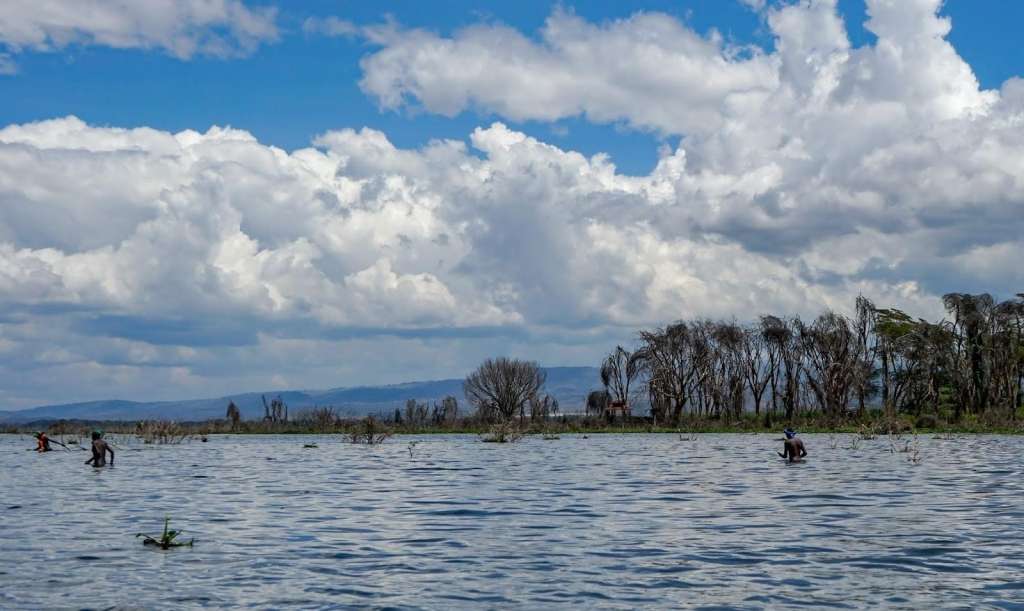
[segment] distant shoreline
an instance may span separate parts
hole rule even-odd
[[[780,433],[783,428],[790,427],[807,434],[852,434],[867,438],[891,435],[999,434],[1004,435],[1024,435],[1024,419],[1007,419],[996,421],[969,420],[955,423],[937,421],[933,416],[923,416],[913,420],[908,417],[889,420],[879,417],[833,423],[823,422],[821,418],[796,419],[792,421],[776,420],[766,423],[764,416],[751,416],[741,420],[729,422],[694,418],[676,423],[652,423],[639,418],[628,421],[602,422],[595,418],[570,416],[539,422],[513,420],[505,425],[523,436],[537,435],[670,434],[733,434]],[[87,421],[83,420],[39,421],[0,427],[0,433],[23,434],[44,430],[53,435],[77,436],[86,437],[92,429],[99,429],[111,433],[174,439],[219,435],[349,435],[365,429],[367,424],[376,431],[392,436],[433,435],[488,435],[497,425],[468,418],[460,421],[441,424],[425,423],[397,423],[369,417],[361,419],[345,419],[324,423],[301,421],[276,422],[256,421],[241,421],[234,425],[224,419],[199,422],[145,421]]]

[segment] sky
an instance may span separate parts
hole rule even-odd
[[[631,345],[638,330],[689,317],[753,319],[764,313],[813,316],[828,308],[847,313],[857,295],[928,318],[942,317],[942,293],[989,292],[1002,299],[1024,290],[1021,266],[1024,188],[1024,55],[1016,41],[1024,4],[994,0],[721,0],[546,2],[392,2],[224,0],[11,0],[0,4],[0,410],[104,398],[148,400],[210,396],[277,388],[322,388],[462,376],[486,356],[509,355],[552,365],[593,365],[616,344]]]

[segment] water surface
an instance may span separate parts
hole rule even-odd
[[[548,441],[533,437],[515,445],[484,444],[471,436],[399,437],[377,447],[355,446],[338,437],[227,436],[173,446],[152,446],[120,438],[115,468],[85,467],[86,451],[33,454],[31,437],[0,436],[0,482],[5,492],[0,511],[0,608],[105,607],[227,607],[551,608],[570,605],[599,608],[673,607],[1024,608],[1024,498],[1022,492],[1024,437],[973,436],[952,440],[921,438],[917,465],[884,438],[856,443],[851,436],[804,435],[811,456],[806,464],[786,465],[773,454],[782,445],[769,435],[704,435],[687,442],[673,435],[579,435]],[[165,551],[142,547],[135,532],[159,533],[164,515],[197,541],[194,548]]]

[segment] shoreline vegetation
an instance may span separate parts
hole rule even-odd
[[[926,418],[916,419],[905,417],[890,421],[878,410],[872,410],[863,418],[834,423],[812,417],[766,426],[763,418],[748,417],[728,422],[704,419],[686,419],[674,424],[658,424],[645,417],[621,418],[613,422],[579,415],[565,415],[542,422],[514,421],[491,423],[472,418],[446,423],[395,423],[369,416],[364,418],[339,418],[328,424],[299,419],[283,422],[243,421],[234,426],[222,420],[196,422],[150,421],[99,421],[67,420],[2,427],[0,434],[28,434],[44,428],[55,439],[87,440],[91,430],[101,429],[107,434],[134,437],[144,443],[173,444],[202,439],[214,435],[260,436],[265,435],[311,435],[337,437],[356,443],[380,443],[389,437],[433,435],[476,435],[485,440],[501,432],[511,441],[530,436],[549,438],[562,435],[643,434],[677,434],[683,436],[705,434],[775,434],[788,425],[802,434],[851,434],[869,437],[892,435],[962,435],[969,434],[1024,435],[1024,414],[1015,420],[966,419],[953,423]]]
[[[554,440],[559,434],[644,433],[741,433],[776,432],[788,427],[806,433],[857,433],[863,436],[915,434],[1024,434],[1024,293],[1000,303],[987,294],[949,293],[942,298],[948,317],[933,323],[893,308],[880,308],[864,297],[857,297],[851,318],[829,310],[810,321],[767,315],[745,325],[732,320],[692,319],[638,332],[633,349],[616,346],[601,362],[596,388],[586,396],[582,414],[561,412],[558,400],[545,391],[546,373],[536,362],[507,358],[487,359],[463,380],[465,410],[454,395],[429,404],[410,397],[404,408],[355,419],[333,405],[292,412],[282,398],[263,398],[264,418],[246,421],[234,402],[227,404],[224,419],[185,423],[158,420],[135,422],[37,422],[0,429],[13,432],[47,429],[52,436],[83,435],[93,426],[117,433],[139,436],[145,443],[175,443],[212,434],[347,434],[353,443],[379,444],[392,435],[454,433],[479,434],[483,441],[510,442],[531,434]]]

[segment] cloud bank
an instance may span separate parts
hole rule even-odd
[[[1005,296],[1024,289],[1020,259],[1024,193],[1024,82],[1013,78],[999,90],[985,91],[945,37],[952,24],[937,15],[939,0],[869,0],[869,27],[878,43],[853,49],[834,2],[820,0],[764,10],[776,43],[774,52],[731,48],[715,36],[702,37],[667,15],[641,13],[627,20],[594,25],[565,12],[552,15],[537,41],[502,26],[479,25],[446,37],[388,26],[371,32],[380,48],[364,59],[362,87],[385,107],[409,105],[448,115],[476,107],[512,120],[550,120],[579,115],[684,136],[648,176],[623,176],[606,156],[585,157],[527,136],[499,122],[475,130],[466,141],[439,140],[419,149],[397,149],[381,131],[342,129],[323,133],[310,148],[289,152],[263,144],[244,131],[215,127],[203,133],[89,126],[73,116],[0,129],[0,312],[0,402],[13,406],[37,402],[39,383],[58,375],[78,380],[78,398],[110,395],[111,387],[177,396],[275,383],[311,386],[460,374],[486,354],[515,353],[557,364],[588,363],[641,326],[692,316],[751,318],[765,312],[813,314],[823,308],[847,308],[858,293],[927,317],[939,315],[939,295],[949,290],[991,291]]]
[[[11,54],[28,50],[40,52],[58,51],[74,45],[92,45],[123,49],[156,49],[180,59],[188,59],[197,55],[228,57],[250,54],[260,43],[277,40],[276,8],[249,8],[238,0],[6,0],[0,6],[0,44],[10,52],[0,55],[0,74],[15,72]]]

